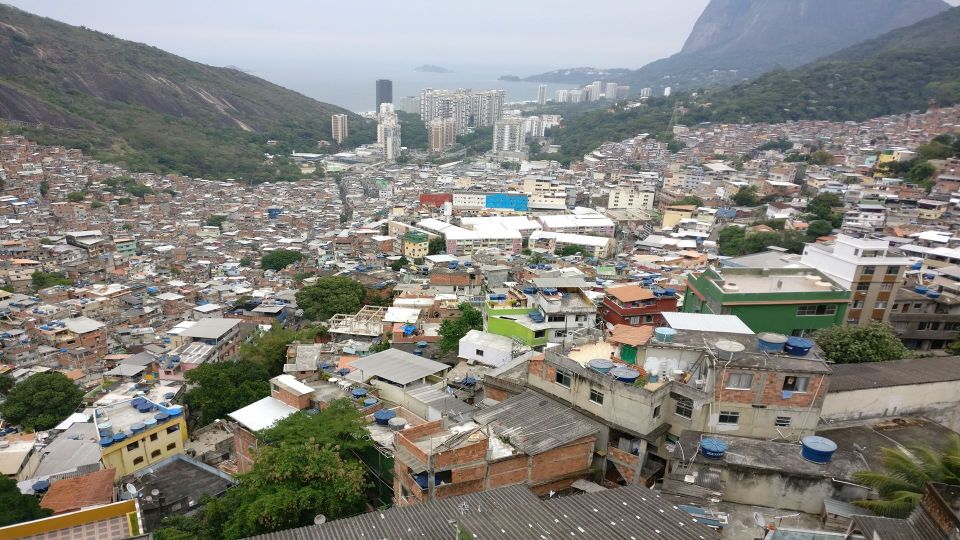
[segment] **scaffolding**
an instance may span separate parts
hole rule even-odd
[[[374,337],[383,335],[384,317],[388,308],[381,306],[368,306],[363,307],[355,314],[334,314],[327,323],[330,333],[333,334]]]

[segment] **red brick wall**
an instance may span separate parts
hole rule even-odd
[[[583,471],[589,467],[596,440],[592,437],[588,437],[565,446],[548,451],[533,457],[531,463],[530,480],[534,485],[560,477]]]
[[[284,403],[299,410],[304,410],[310,408],[310,394],[306,394],[302,396],[296,396],[281,388],[272,391],[272,397],[279,400]]]
[[[618,448],[612,446],[608,448],[608,457],[611,463],[613,463],[615,468],[628,483],[632,483],[639,460],[638,456],[623,451]]]
[[[726,389],[727,382],[732,373],[740,373],[744,371],[732,371],[728,370],[716,390],[717,401],[734,403],[747,404],[757,403],[770,406],[791,407],[806,407],[815,401],[820,405],[826,392],[826,385],[822,384],[824,376],[820,375],[774,373],[753,371],[753,379],[750,390],[744,390]],[[784,381],[787,376],[806,376],[810,378],[806,393],[800,393],[794,392],[790,398],[783,399],[782,392]],[[755,398],[761,393],[759,401]]]
[[[255,452],[258,447],[258,443],[256,437],[249,431],[241,427],[234,434],[234,454],[236,457],[238,472],[248,472],[252,467],[254,460]],[[250,447],[254,448],[251,451]]]
[[[420,206],[430,206],[438,208],[442,206],[446,202],[452,203],[453,197],[451,193],[437,193],[433,194],[421,194],[419,197]]]
[[[486,456],[488,445],[488,439],[483,440],[471,445],[448,451],[436,453],[433,458],[433,465],[435,469],[443,470],[460,464],[464,464],[484,460]]]
[[[492,489],[509,485],[522,483],[527,480],[529,472],[530,459],[527,455],[522,455],[491,463],[488,469],[488,489]]]
[[[503,401],[512,396],[512,394],[509,394],[504,390],[484,385],[484,396],[491,399],[498,401]]]

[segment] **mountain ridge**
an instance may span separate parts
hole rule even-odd
[[[46,133],[45,139],[77,144],[102,158],[114,160],[134,168],[173,171],[191,175],[271,175],[261,165],[267,139],[281,139],[282,146],[273,150],[314,150],[318,140],[330,137],[330,114],[347,113],[360,132],[360,118],[342,108],[321,102],[234,68],[215,67],[189,60],[148,45],[125,40],[82,27],[77,27],[0,4],[0,77],[0,118],[73,131],[60,135]]]
[[[630,85],[636,91],[643,87],[659,87],[670,86],[674,89],[690,89],[741,82],[773,69],[797,67],[855,44],[927,18],[950,8],[943,0],[848,0],[841,2],[830,0],[801,0],[772,2],[768,0],[711,0],[698,19],[680,51],[672,56],[652,62],[638,69],[561,69],[524,78],[523,80],[580,84],[590,83],[589,70],[611,72],[611,77],[601,79]]]

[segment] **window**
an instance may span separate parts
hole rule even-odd
[[[563,315],[550,315],[546,318],[548,322],[564,322],[567,318]]]
[[[167,445],[166,448],[168,451],[172,450],[176,448],[176,443],[171,443]]]
[[[130,451],[137,449],[139,446],[139,442],[135,442],[128,444],[126,447],[127,450]]]
[[[169,434],[179,431],[179,424],[177,424],[167,428],[166,432]]]
[[[589,398],[591,402],[602,405],[604,398],[604,394],[596,389],[591,388]]]
[[[644,316],[644,323],[648,323],[648,324],[653,322],[653,316],[651,315],[648,315]]]
[[[791,418],[786,416],[778,416],[775,420],[775,427],[789,427],[791,423]]]
[[[731,424],[736,425],[739,421],[739,412],[727,411],[721,411],[719,414],[719,424]]]
[[[480,349],[476,349],[475,352],[476,356],[481,356],[481,358],[484,354],[484,351]]]
[[[788,391],[803,393],[807,391],[809,383],[809,377],[804,377],[788,376],[784,378],[783,390]]]
[[[545,330],[538,330],[534,332],[534,338],[541,338],[545,337]]]
[[[693,404],[692,399],[687,398],[679,396],[676,399],[676,414],[683,417],[688,418],[692,418]]]
[[[920,309],[922,308],[922,304],[920,303],[915,303],[914,305],[913,303],[913,308],[916,309]]]
[[[731,373],[727,380],[726,389],[751,389],[753,374],[747,373]]]
[[[899,266],[888,266],[886,270],[886,275],[895,275],[899,274],[900,268]]]
[[[144,459],[141,455],[140,457],[138,457],[134,458],[133,463],[135,465],[139,465],[137,464],[143,463]]]
[[[831,315],[835,315],[837,311],[836,305],[831,304],[827,305],[802,305],[797,307],[797,316],[812,316]]]
[[[851,304],[852,309],[862,309],[865,302],[861,301],[855,301]]]
[[[655,418],[655,419],[660,417],[661,410],[661,406],[659,405],[653,409],[653,418]]]
[[[872,275],[876,272],[876,267],[874,266],[865,266],[862,273],[864,275]]]
[[[893,283],[882,283],[880,286],[880,291],[892,291],[893,289]]]
[[[856,289],[856,291],[860,292],[864,292],[869,290],[870,286],[870,282],[866,282],[864,283],[858,283]]]
[[[887,306],[887,301],[880,301],[876,302],[874,310],[875,309],[885,309]]]
[[[151,458],[159,457],[161,454],[161,450],[155,450],[151,452]]]
[[[150,441],[156,441],[158,438],[158,434],[156,433],[150,435]]]
[[[555,381],[556,383],[569,389],[571,385],[571,373],[565,370],[559,369],[556,370]]]

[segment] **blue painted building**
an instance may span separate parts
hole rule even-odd
[[[528,195],[520,193],[497,193],[486,195],[485,204],[485,208],[490,209],[510,210],[520,212],[526,212],[528,209]]]

